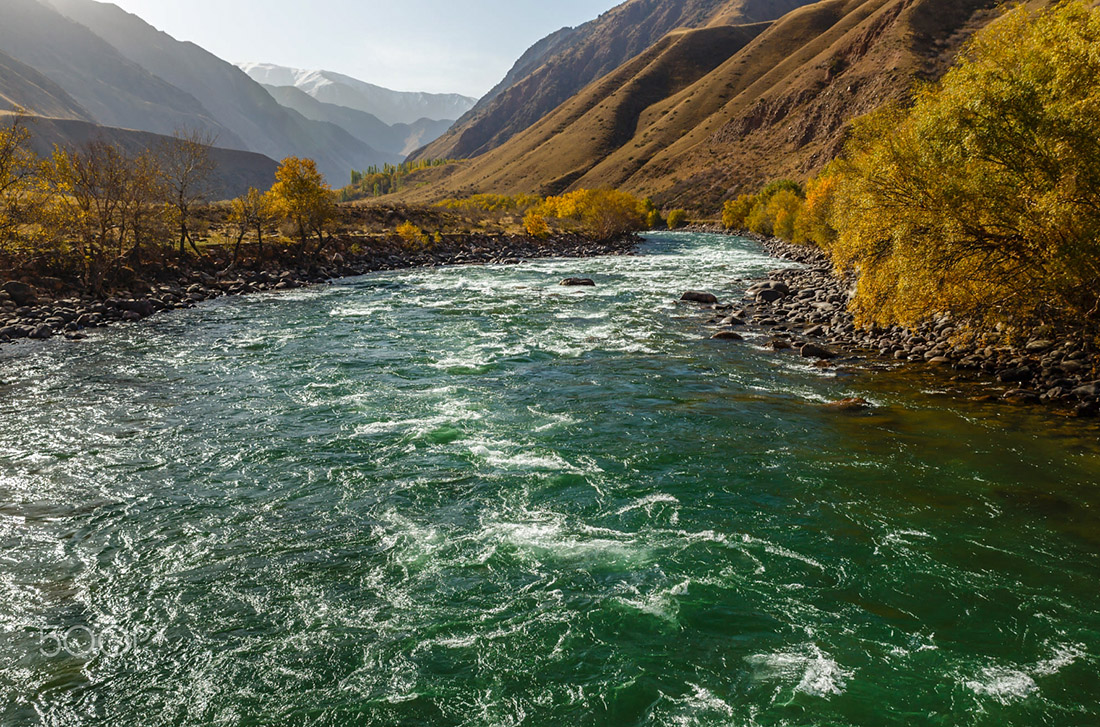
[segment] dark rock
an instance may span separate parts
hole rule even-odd
[[[711,336],[711,338],[717,340],[732,340],[739,341],[744,340],[742,336],[733,331],[720,331]]]
[[[0,289],[7,293],[11,300],[21,307],[31,303],[36,302],[37,298],[35,291],[31,286],[25,283],[17,281],[9,281],[0,286]]]
[[[1100,415],[1100,402],[1092,401],[1078,404],[1073,411],[1073,416],[1081,418],[1093,418]]]
[[[1015,383],[1027,381],[1031,379],[1033,375],[1031,370],[1025,366],[1018,366],[1004,370],[998,374],[998,380],[1004,383]]]
[[[563,280],[558,284],[562,286],[595,286],[595,282],[591,279],[585,278],[577,278],[571,277]]]
[[[1100,398],[1100,381],[1096,381],[1078,387],[1073,390],[1073,394],[1079,397],[1086,398]]]
[[[1012,390],[1005,393],[1002,398],[1011,402],[1025,404],[1030,404],[1039,403],[1041,399],[1040,395],[1033,391],[1020,389]]]
[[[718,298],[713,294],[708,292],[694,291],[686,291],[679,300],[689,302],[695,302],[705,304],[718,304]]]
[[[54,335],[54,331],[52,327],[46,324],[42,324],[34,328],[29,335],[29,338],[38,340],[42,340],[50,338]]]
[[[838,357],[836,353],[824,347],[810,343],[806,343],[799,349],[800,355],[804,358],[831,359]]]
[[[758,292],[754,295],[757,301],[765,303],[771,303],[780,300],[786,296],[783,293],[777,290],[771,289],[766,289]]]

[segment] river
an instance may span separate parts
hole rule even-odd
[[[708,289],[728,300],[777,263],[748,240],[691,233],[651,234],[637,256],[384,272],[290,292],[231,298],[97,332],[84,342],[55,340],[0,349],[0,723],[6,725],[904,725],[1100,725],[1100,439],[1096,427],[1036,410],[945,397],[946,373],[821,371],[791,353],[764,351],[759,342],[709,341],[699,309],[674,303],[683,289]],[[868,412],[843,414],[822,405],[852,395],[872,401]],[[559,288],[566,276],[593,277],[595,288]]]

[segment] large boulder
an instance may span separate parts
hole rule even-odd
[[[806,343],[799,349],[800,355],[804,358],[829,359],[836,358],[838,354],[824,347],[811,343]]]
[[[1100,381],[1096,381],[1081,386],[1073,390],[1073,393],[1079,397],[1084,398],[1100,398]]]
[[[25,283],[17,281],[9,281],[0,286],[0,290],[7,292],[13,302],[20,306],[31,304],[37,301],[37,296],[33,287]]]
[[[765,289],[755,293],[755,298],[758,302],[767,303],[771,303],[783,299],[786,295],[778,290],[770,289]]]
[[[679,300],[689,302],[695,302],[705,304],[718,304],[718,299],[713,293],[698,291],[686,291]]]
[[[742,336],[735,332],[728,330],[720,331],[714,334],[711,338],[717,340],[730,340],[739,341],[744,340]]]

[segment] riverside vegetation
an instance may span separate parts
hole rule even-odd
[[[547,200],[538,197],[452,200],[430,207],[378,204],[338,204],[339,195],[327,185],[313,160],[290,157],[281,163],[271,190],[250,189],[239,198],[216,203],[209,139],[182,132],[159,148],[133,154],[118,146],[99,141],[56,150],[49,159],[38,158],[30,149],[30,121],[18,114],[0,132],[0,267],[7,282],[0,283],[0,342],[24,338],[48,338],[59,333],[80,339],[83,329],[119,320],[136,320],[162,309],[184,307],[217,295],[285,288],[378,269],[451,263],[512,262],[531,257],[589,255],[630,250],[636,239],[632,236],[653,219],[652,205],[625,194],[606,190],[585,191]],[[508,210],[531,211],[525,220],[501,213]]]
[[[821,249],[822,254],[785,252],[809,260],[821,295],[806,293],[793,299],[803,305],[767,300],[820,334],[897,359],[924,361],[992,374],[1011,387],[1006,398],[1074,404],[1078,413],[1097,414],[1097,342],[1100,337],[1100,56],[1100,11],[1074,0],[1037,13],[1021,6],[978,33],[940,84],[919,89],[911,108],[891,105],[857,121],[844,155],[803,186],[787,179],[773,182],[759,192],[726,202],[722,225]],[[821,263],[828,257],[844,284],[823,281]]]

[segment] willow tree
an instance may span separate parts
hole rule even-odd
[[[1019,326],[1039,321],[1070,326],[1100,325],[1100,52],[1100,10],[1074,0],[1037,13],[1019,6],[978,33],[939,84],[919,91],[911,110],[890,106],[856,123],[832,207],[838,238],[831,249],[841,267],[856,266],[861,274],[855,310],[864,321],[915,323],[940,311],[988,324],[997,321]]]

